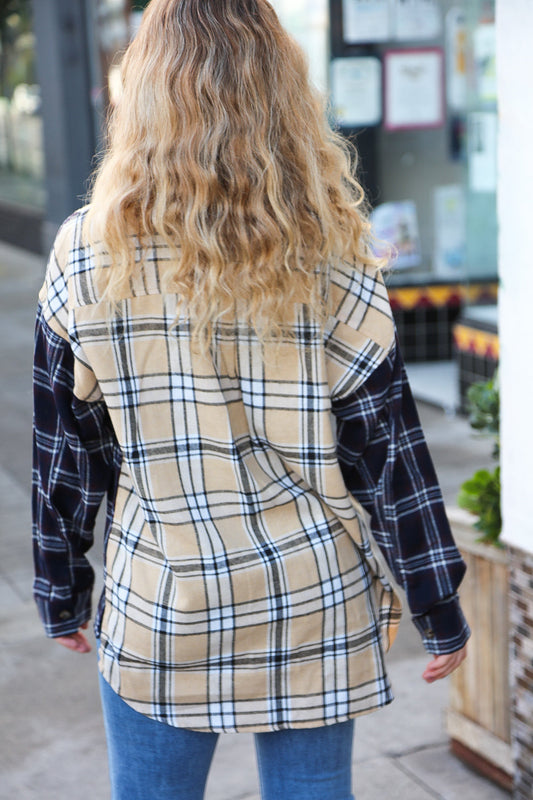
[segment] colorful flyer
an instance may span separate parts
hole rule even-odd
[[[450,9],[446,17],[446,27],[447,79],[446,83],[447,89],[447,102],[450,109],[456,113],[465,112],[467,105],[467,41],[466,14],[462,8],[456,7]]]
[[[413,201],[408,200],[399,202],[390,202],[379,205],[372,211],[371,218],[373,232],[377,245],[376,250],[379,255],[387,256],[391,254],[391,248],[395,269],[403,269],[420,266],[421,262],[421,255],[416,207]]]

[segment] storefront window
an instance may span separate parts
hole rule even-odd
[[[495,69],[494,0],[270,0],[282,22],[307,53],[312,81],[330,96],[333,121],[346,136],[354,139],[361,156],[360,177],[371,204],[376,235],[394,245],[397,255],[389,281],[392,302],[406,361],[426,364],[431,361],[450,365],[450,382],[460,383],[463,398],[468,382],[492,372],[497,360],[496,296],[497,254],[496,196],[497,107]],[[120,89],[119,56],[137,30],[147,0],[97,0],[97,16],[101,79],[106,105]],[[483,355],[481,374],[472,368],[468,377],[457,378],[457,358]],[[478,325],[478,332],[474,335],[468,325]]]
[[[44,175],[44,160],[40,89],[36,77],[35,39],[30,0],[8,0],[0,5],[0,202],[40,209],[44,208],[45,202]]]
[[[494,0],[330,0],[331,56],[330,87],[335,119],[342,132],[355,140],[361,156],[361,180],[371,201],[376,236],[393,244],[397,255],[389,281],[391,299],[406,361],[425,364],[430,361],[449,366],[449,383],[461,387],[460,398],[451,390],[449,407],[463,402],[467,384],[493,373],[497,358],[496,299],[497,252],[496,181],[497,111],[495,64]],[[465,355],[469,374],[459,376]]]
[[[399,254],[394,268],[406,281],[419,279],[457,281],[496,277],[496,108],[493,0],[332,0],[271,0],[280,20],[308,53],[311,75],[318,87],[331,93],[337,125],[349,136],[353,136],[361,151],[362,177],[375,210],[376,233],[393,240]]]

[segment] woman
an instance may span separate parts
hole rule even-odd
[[[351,176],[349,151],[328,126],[322,104],[309,83],[304,58],[264,0],[152,0],[123,64],[123,94],[111,122],[108,151],[99,170],[89,206],[69,217],[58,234],[40,296],[35,362],[35,596],[48,634],[70,649],[85,653],[93,574],[86,559],[98,507],[106,494],[105,587],[96,616],[100,675],[114,798],[201,798],[219,731],[255,732],[263,798],[351,798],[350,760],[354,717],[392,701],[382,653],[393,640],[400,613],[398,598],[379,570],[368,541],[370,528],[399,583],[405,588],[413,618],[432,657],[424,676],[429,682],[449,674],[463,659],[469,633],[455,594],[465,569],[454,544],[398,351],[390,308],[370,241],[361,188]]]

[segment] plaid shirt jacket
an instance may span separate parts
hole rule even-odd
[[[125,701],[144,714],[173,725],[211,731],[271,730],[331,724],[380,707],[393,699],[383,660],[399,622],[400,604],[372,552],[371,533],[407,598],[413,618],[429,653],[448,653],[463,647],[469,634],[456,593],[465,570],[447,523],[443,503],[399,353],[386,291],[380,276],[345,265],[332,271],[330,285],[332,312],[324,332],[310,320],[304,308],[296,308],[292,335],[275,344],[260,343],[251,331],[234,320],[220,321],[210,352],[202,356],[191,347],[189,319],[176,316],[176,297],[161,292],[161,277],[170,254],[159,241],[138,256],[143,267],[113,315],[97,292],[93,254],[82,240],[83,209],[62,225],[49,261],[37,319],[34,376],[34,508],[35,597],[48,636],[71,634],[90,618],[93,571],[87,559],[98,509],[107,494],[104,589],[96,617],[101,673]]]

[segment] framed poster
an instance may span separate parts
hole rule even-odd
[[[392,35],[390,9],[390,0],[342,0],[343,30],[343,39],[346,44],[353,44],[383,42],[390,40]]]
[[[384,126],[386,130],[397,130],[441,127],[444,123],[444,64],[443,53],[440,48],[421,48],[417,49],[393,50],[385,52],[384,63]]]
[[[339,58],[332,60],[331,69],[332,104],[337,124],[347,127],[372,126],[380,123],[382,116],[382,97],[381,64],[379,59],[373,56],[363,57]]]

